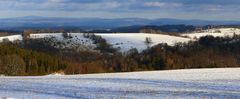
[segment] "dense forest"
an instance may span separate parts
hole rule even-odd
[[[50,55],[40,52],[38,52],[21,48],[20,47],[18,44],[8,43],[1,43],[0,46],[0,74],[9,75],[41,75],[51,73],[59,70],[63,70],[67,65],[60,59],[55,56]]]
[[[47,42],[42,39],[26,39],[23,41],[10,42],[6,42],[0,43],[0,74],[9,75],[43,75],[52,73],[57,72],[62,72],[66,74],[98,73],[107,72],[128,72],[133,71],[156,70],[176,69],[197,68],[209,68],[232,67],[240,67],[240,36],[236,35],[232,37],[218,37],[208,36],[200,38],[198,41],[194,41],[187,43],[179,43],[174,46],[169,46],[166,44],[160,44],[153,47],[140,52],[136,49],[132,49],[127,52],[123,53],[119,52],[118,50],[111,47],[104,39],[99,36],[91,35],[85,35],[85,37],[92,39],[97,46],[95,50],[99,51],[77,51],[73,49],[57,49],[53,47]]]

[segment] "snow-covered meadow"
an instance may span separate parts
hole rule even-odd
[[[133,48],[137,48],[140,52],[141,51],[145,49],[149,46],[151,47],[160,43],[166,43],[170,45],[174,45],[175,43],[182,42],[187,42],[191,39],[181,37],[166,35],[161,34],[157,34],[137,33],[111,33],[101,33],[99,34],[94,34],[100,36],[107,40],[107,42],[113,46],[115,48],[121,49],[119,50],[123,52],[124,52],[129,50]],[[87,38],[84,38],[83,33],[69,33],[72,37],[73,38],[65,39],[62,37],[62,33],[42,33],[40,34],[32,34],[31,33],[30,38],[52,38],[55,43],[60,42],[65,45],[60,47],[62,48],[63,47],[71,48],[72,47],[76,47],[82,45],[90,49],[92,48],[92,50],[95,46],[91,40]],[[22,36],[20,35],[14,35],[16,36],[12,36],[0,37],[0,41],[1,41],[6,38],[7,38],[11,41],[18,40],[22,40]],[[145,42],[147,37],[151,39],[151,42],[148,46]],[[55,44],[53,45],[60,46],[56,44]]]
[[[0,42],[2,42],[4,40],[14,41],[18,40],[22,40],[23,39],[21,35],[10,35],[12,36],[8,36],[0,37]]]
[[[218,29],[213,29],[205,30],[201,32],[196,32],[184,34],[182,34],[182,36],[186,36],[193,39],[197,39],[204,36],[210,35],[216,37],[221,37],[230,36],[230,37],[234,35],[240,35],[240,29],[234,28],[220,28]]]
[[[169,45],[174,45],[175,43],[182,42],[187,42],[191,39],[188,38],[185,38],[174,36],[160,34],[156,34],[138,33],[96,33],[95,35],[101,36],[103,38],[110,44],[115,48],[118,48],[123,52],[127,51],[133,48],[136,48],[140,51],[146,49],[149,45],[150,47],[161,43],[166,43]],[[84,38],[82,33],[69,33],[72,37],[73,38],[66,40],[72,42],[66,47],[71,47],[71,45],[83,44],[86,46],[92,46],[93,49],[94,45],[93,42],[89,39],[88,38]],[[62,36],[61,33],[56,33],[50,34],[46,33],[42,33],[40,34],[31,34],[30,38],[39,38],[50,37],[54,37],[59,41],[66,42]],[[148,45],[147,46],[145,42],[147,37],[151,39],[151,43]]]
[[[159,71],[140,72],[124,73],[97,74],[77,75],[54,75],[40,76],[14,77],[0,76],[0,98],[5,97],[20,99],[57,99],[94,99],[92,98],[101,99],[143,99],[176,98],[179,99],[240,99],[240,68],[219,68],[217,69],[191,69],[181,70]]]
[[[116,48],[120,48],[123,51],[127,51],[133,48],[137,48],[140,52],[141,51],[145,49],[149,46],[151,46],[150,47],[161,43],[165,43],[169,45],[174,45],[175,43],[182,42],[182,43],[187,42],[191,39],[187,38],[180,37],[167,35],[161,34],[156,34],[138,33],[121,33],[111,34],[107,34],[101,33],[103,34],[95,34],[101,36],[105,39],[111,44]],[[146,38],[150,38],[151,40],[151,41],[150,45],[146,45],[145,40],[146,42]]]
[[[181,36],[175,36],[160,34],[137,33],[100,33],[94,34],[100,36],[107,40],[107,42],[113,46],[114,47],[120,49],[120,51],[125,52],[133,48],[135,48],[141,51],[147,48],[161,43],[165,43],[169,45],[173,45],[178,42],[185,43],[191,40],[195,40],[199,38],[204,36],[211,35],[217,37],[232,36],[236,34],[236,35],[240,35],[240,29],[234,28],[222,28],[218,29],[213,29],[205,30],[199,33],[197,32],[181,34]],[[69,33],[72,37],[73,38],[65,39],[62,37],[62,33],[42,33],[40,34],[32,34],[31,33],[30,38],[43,38],[47,37],[48,38],[52,38],[54,42],[52,43],[58,43],[58,44],[53,44],[57,46],[57,47],[66,48],[70,48],[74,47],[75,48],[80,46],[80,47],[88,50],[90,49],[94,49],[96,46],[90,39],[86,38],[84,38],[83,33]],[[22,36],[20,35],[12,35],[14,36],[10,36],[0,37],[0,42],[7,38],[11,41],[18,40],[22,40]],[[147,37],[151,39],[151,43],[147,45],[145,42]],[[60,43],[61,41],[61,45],[59,45],[59,41]],[[182,36],[187,36],[185,37],[180,37]]]

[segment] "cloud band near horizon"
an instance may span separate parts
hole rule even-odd
[[[43,16],[66,17],[91,17],[112,18],[136,17],[143,18],[168,18],[191,19],[199,19],[222,20],[240,20],[240,0],[0,0],[0,17],[14,17],[34,15],[35,16]]]

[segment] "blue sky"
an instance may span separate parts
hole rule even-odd
[[[111,18],[123,18],[134,17],[154,19],[159,18],[166,18],[189,19],[193,19],[216,20],[240,20],[240,0],[0,0],[0,18],[16,17],[27,16],[38,16],[61,17],[88,17]]]

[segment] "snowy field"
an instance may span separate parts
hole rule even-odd
[[[4,39],[8,39],[10,41],[22,40],[22,36],[20,35],[10,35],[12,36],[8,36],[0,37],[0,41],[1,43]]]
[[[187,38],[185,38],[173,36],[160,34],[156,34],[138,33],[97,33],[99,34],[94,34],[100,36],[107,40],[107,42],[113,46],[114,48],[118,48],[123,52],[127,51],[133,48],[137,48],[140,52],[141,51],[147,48],[149,46],[145,44],[146,38],[150,38],[151,39],[151,43],[149,45],[150,47],[161,43],[166,43],[169,45],[174,45],[175,43],[182,42],[187,42],[191,39]],[[85,44],[85,46],[92,45],[90,46],[94,46],[91,41],[90,39],[84,38],[82,33],[71,33],[69,34],[73,37],[72,39],[68,39],[68,41],[71,40],[71,43],[69,43],[74,45],[72,46],[79,44]],[[50,37],[54,37],[58,39],[58,41],[65,41],[61,33],[55,33],[51,34],[47,33],[42,33],[40,34],[31,34],[31,38],[39,38]]]
[[[195,32],[191,33],[183,34],[180,36],[185,36],[187,37],[169,36],[171,35],[158,34],[138,33],[106,33],[94,34],[97,35],[102,36],[110,44],[115,48],[118,48],[121,52],[125,52],[133,48],[135,48],[139,50],[137,51],[141,51],[149,47],[162,43],[166,43],[169,45],[173,45],[176,43],[180,42],[182,43],[187,42],[191,40],[195,40],[199,38],[204,36],[211,35],[216,37],[233,36],[234,34],[239,35],[240,35],[240,29],[234,28],[222,28],[218,29],[214,29],[204,30],[203,31],[199,33]],[[31,34],[30,38],[43,38],[47,37],[53,39],[52,45],[55,45],[55,47],[60,48],[77,48],[87,50],[93,50],[96,46],[90,39],[86,38],[84,38],[82,33],[71,33],[69,34],[73,37],[65,40],[62,36],[62,33],[43,33],[39,34]],[[12,35],[14,36],[10,36],[0,37],[0,42],[7,38],[11,41],[18,40],[22,40],[22,36],[20,35]],[[152,42],[148,45],[145,43],[146,39],[146,38],[150,38]]]
[[[137,48],[140,52],[141,51],[145,49],[149,46],[151,47],[160,43],[166,43],[170,45],[174,45],[175,43],[182,42],[187,42],[191,39],[181,37],[166,35],[160,34],[156,34],[138,33],[120,33],[114,34],[106,33],[102,33],[100,34],[94,34],[97,35],[102,36],[103,38],[107,40],[107,42],[113,46],[114,48],[118,48],[123,52],[127,51],[133,48]],[[95,46],[90,39],[86,38],[84,38],[82,33],[70,33],[70,34],[73,38],[68,39],[64,39],[62,36],[62,33],[42,33],[40,34],[32,34],[31,33],[30,38],[46,38],[44,37],[52,38],[55,40],[55,44],[56,43],[60,41],[62,43],[61,48],[64,47],[65,47],[69,48],[78,46],[83,45],[93,49]],[[11,41],[18,40],[16,39],[22,40],[22,39],[21,35],[14,35],[16,36],[12,36],[0,37],[0,43],[3,39],[7,38]],[[147,46],[145,42],[147,37],[151,39],[151,43],[148,45]]]
[[[220,68],[218,69],[191,69],[181,70],[159,71],[140,72],[124,73],[97,74],[79,75],[55,75],[28,77],[12,77],[0,76],[0,98],[4,97],[20,99],[160,99],[167,99],[171,98],[176,99],[240,99],[240,68]]]
[[[133,48],[137,48],[140,52],[141,51],[147,48],[149,46],[145,44],[146,38],[150,38],[152,42],[150,43],[149,47],[162,43],[167,43],[169,45],[174,45],[175,43],[182,42],[182,43],[187,42],[191,39],[187,38],[186,38],[174,36],[160,34],[156,34],[138,33],[124,33],[110,34],[106,34],[102,33],[104,34],[95,34],[101,36],[105,39],[111,44],[116,48],[120,48],[123,51],[127,51]]]
[[[234,28],[221,28],[219,29],[213,29],[205,30],[199,33],[195,32],[192,33],[182,34],[182,36],[186,36],[191,38],[194,39],[194,38],[197,39],[204,36],[210,35],[216,37],[221,37],[230,36],[230,37],[234,35],[234,34],[239,35],[240,35],[240,29]]]

